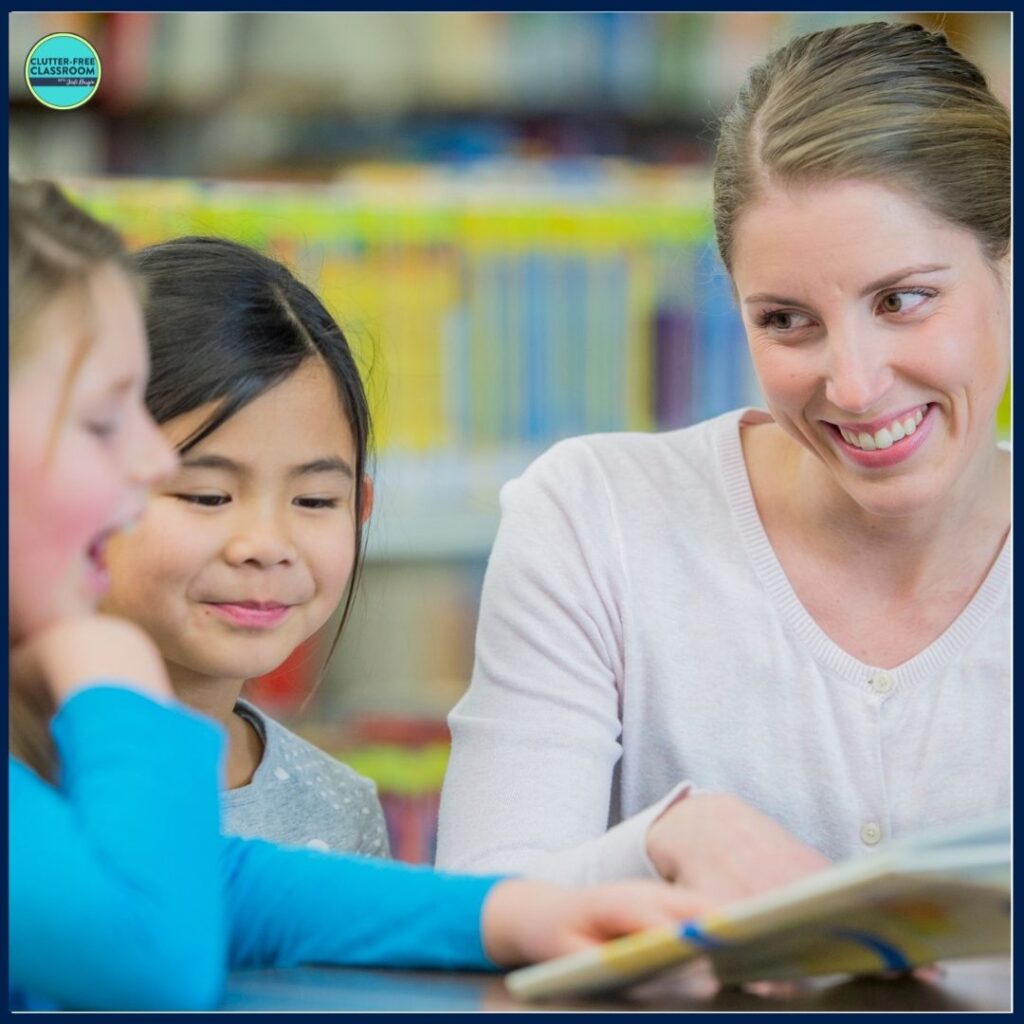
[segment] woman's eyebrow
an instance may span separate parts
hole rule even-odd
[[[907,277],[917,274],[925,274],[943,271],[950,269],[948,265],[938,264],[922,264],[903,268],[868,284],[860,293],[861,297],[866,297],[872,293],[898,283]],[[757,293],[743,299],[744,304],[769,303],[783,305],[803,305],[800,300],[768,293]]]
[[[948,270],[949,265],[933,264],[923,264],[906,267],[869,284],[862,291],[860,296],[865,297],[874,292],[896,284],[905,278],[918,274],[925,274]]]
[[[749,304],[768,303],[782,305],[799,305],[803,304],[799,300],[775,295],[768,293],[757,293],[743,299],[744,304]]]
[[[290,475],[294,477],[323,473],[339,473],[350,479],[354,479],[355,474],[350,464],[344,459],[337,457],[330,457],[315,460],[295,467],[290,471]]]

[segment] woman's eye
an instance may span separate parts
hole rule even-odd
[[[210,494],[175,494],[174,497],[187,503],[205,507],[216,507],[227,503],[230,499],[226,495]]]
[[[295,503],[301,507],[305,508],[316,509],[328,508],[332,509],[337,507],[339,501],[334,498],[327,498],[305,497],[295,499]]]
[[[934,295],[932,291],[925,289],[905,289],[891,292],[882,296],[879,302],[879,310],[884,313],[892,314],[913,312],[923,304],[926,300]]]
[[[783,332],[789,332],[807,326],[811,319],[804,314],[786,310],[770,310],[759,314],[757,321],[758,327]]]

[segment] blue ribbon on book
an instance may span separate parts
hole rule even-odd
[[[909,970],[912,966],[900,950],[872,934],[851,929],[835,929],[830,932],[835,937],[848,940],[867,947],[879,957],[887,969],[899,971]]]
[[[726,949],[730,945],[726,942],[708,935],[693,922],[687,922],[679,929],[679,937],[685,941],[704,949],[711,950]]]

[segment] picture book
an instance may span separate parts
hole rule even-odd
[[[867,974],[897,971],[948,959],[1009,953],[1011,936],[1011,839],[1009,812],[881,844],[877,849],[780,888],[676,926],[647,930],[596,947],[509,973],[506,987],[520,999],[540,999],[603,991],[625,986],[700,956],[709,956],[722,983],[841,974]]]

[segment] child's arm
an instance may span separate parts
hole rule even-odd
[[[493,969],[546,959],[642,928],[677,922],[703,909],[690,891],[660,883],[638,881],[575,890],[533,881],[443,874],[426,868],[298,848],[283,848],[260,840],[226,839],[226,864],[232,967],[287,966],[308,963],[430,968]]]
[[[52,729],[61,760],[61,788],[47,785],[16,760],[10,759],[10,987],[66,1007],[120,1009],[209,1007],[220,995],[226,960],[219,833],[218,771],[222,740],[219,730],[197,716],[118,686],[78,687],[56,715]]]

